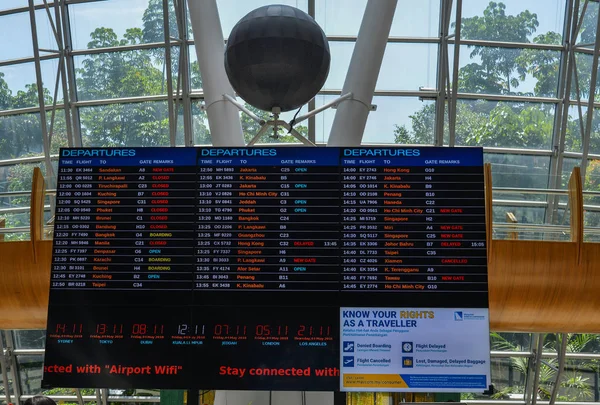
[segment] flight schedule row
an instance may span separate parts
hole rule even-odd
[[[62,149],[58,176],[51,288],[55,291],[92,290],[230,292],[321,292],[325,293],[396,292],[487,292],[485,213],[481,149],[407,148],[281,148],[155,148],[131,149],[117,153],[118,149]]]

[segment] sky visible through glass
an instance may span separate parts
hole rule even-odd
[[[387,47],[376,90],[417,90],[421,87],[435,88],[436,84],[438,46],[434,44],[411,43],[390,43]],[[127,29],[143,26],[142,17],[148,5],[148,0],[110,0],[104,1],[69,5],[73,49],[87,49],[91,32],[100,27],[112,28],[120,40]],[[439,0],[424,0],[418,2],[418,8],[413,0],[399,0],[390,35],[406,37],[437,37],[439,29]],[[365,134],[365,141],[391,142],[390,133],[396,124],[409,126],[411,122],[409,116],[422,108],[427,103],[414,98],[396,99],[388,97],[379,97],[373,103],[381,102],[379,110],[371,114]],[[316,20],[328,35],[355,36],[358,31],[367,0],[316,0]],[[0,17],[0,60],[5,60],[33,56],[29,16],[27,12]],[[516,15],[525,10],[536,13],[539,24],[534,34],[529,37],[530,42],[537,35],[551,31],[562,34],[564,18],[564,0],[504,0],[507,15]],[[329,77],[323,89],[341,90],[354,46],[352,42],[331,42],[332,61]],[[265,0],[218,0],[225,39],[238,20],[251,10],[265,4]],[[0,67],[0,71],[13,95],[35,81],[35,71],[32,63]],[[56,48],[44,9],[36,11],[40,48]],[[463,18],[483,15],[483,11],[490,2],[486,0],[463,0]],[[44,87],[53,90],[56,72],[56,62],[44,62],[42,71]],[[515,90],[532,93],[537,81],[528,74]],[[463,46],[461,50],[460,67],[480,60],[479,56],[469,57],[470,50]],[[27,6],[27,0],[1,0],[0,9]],[[333,112],[318,119],[318,124],[327,134]],[[308,0],[287,0],[279,2],[307,10]],[[326,98],[328,102],[331,97],[321,96],[317,103]],[[383,138],[380,131],[386,134]]]

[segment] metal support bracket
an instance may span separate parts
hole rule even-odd
[[[279,119],[280,110],[274,109],[273,113],[274,119],[266,121],[260,118],[229,94],[223,94],[223,99],[231,103],[242,112],[259,124],[261,128],[255,136],[248,142],[248,146],[254,145],[262,137],[269,127],[273,127],[274,131],[274,138],[277,139],[278,128],[282,127],[286,129],[298,140],[305,145],[310,146],[316,146],[313,142],[303,136],[291,126],[313,117],[329,108],[335,109],[339,103],[345,100],[353,98],[353,93],[347,93],[332,101],[301,116],[289,123]],[[377,105],[370,105],[371,111],[376,111]],[[200,109],[205,111],[207,106],[203,104]]]

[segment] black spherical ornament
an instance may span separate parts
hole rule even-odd
[[[293,110],[303,105],[316,95],[325,82],[329,72],[330,62],[330,52],[326,36],[314,19],[302,11],[286,5],[271,5],[258,8],[245,16],[234,26],[228,39],[225,54],[225,69],[233,89],[249,104],[266,111],[272,111],[273,107],[278,107],[283,111]]]

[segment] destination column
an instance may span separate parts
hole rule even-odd
[[[342,204],[343,210],[342,229],[342,290],[351,305],[362,305],[368,295],[370,304],[384,306],[460,306],[487,307],[487,264],[485,244],[485,212],[481,152],[462,148],[450,151],[439,148],[357,148],[344,150],[342,162]]]
[[[288,301],[298,303],[299,292],[313,292],[318,294],[310,298],[316,302],[333,301],[338,289],[338,279],[336,267],[338,263],[339,196],[338,191],[338,150],[321,148],[310,149],[310,154],[301,153],[299,148],[257,148],[239,149],[201,148],[198,161],[199,172],[198,241],[195,289],[204,291],[196,295],[202,302],[223,297],[223,291],[232,291],[237,299],[252,297],[252,303],[262,302],[273,304],[273,292],[287,292],[278,296],[278,302]],[[218,295],[211,295],[209,291],[220,291]]]
[[[193,223],[195,204],[195,151],[176,154],[168,149],[148,148],[144,149],[94,149],[62,150],[59,172],[59,187],[57,195],[57,214],[52,280],[65,280],[51,285],[53,291],[61,290],[66,298],[79,291],[90,301],[101,291],[131,290],[140,292],[192,290]],[[110,294],[110,303],[130,300],[130,296]]]

